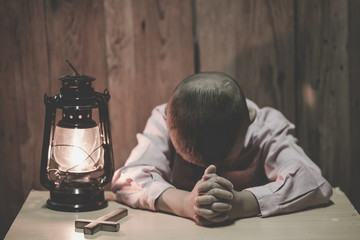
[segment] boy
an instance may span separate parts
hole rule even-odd
[[[241,218],[259,215],[264,217],[276,214],[291,212],[328,202],[332,193],[332,189],[328,182],[322,177],[320,169],[310,160],[296,143],[296,139],[289,132],[295,128],[281,113],[271,108],[260,108],[245,97],[236,81],[222,73],[211,72],[195,74],[182,81],[174,91],[168,103],[157,107],[153,111],[142,134],[137,135],[138,143],[123,167],[115,172],[111,188],[116,194],[118,200],[132,207],[163,211],[193,219],[200,225],[211,225]]]

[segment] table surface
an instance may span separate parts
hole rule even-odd
[[[59,239],[63,240],[90,239],[158,239],[174,240],[179,239],[214,239],[218,240],[225,239],[287,239],[334,239],[338,240],[353,239],[360,240],[360,217],[343,192],[336,188],[331,199],[332,203],[328,206],[311,209],[289,214],[265,218],[257,217],[238,220],[231,225],[211,228],[198,226],[191,220],[163,213],[134,209],[125,206],[115,201],[110,201],[107,208],[95,211],[78,213],[58,212],[46,208],[45,203],[49,196],[49,191],[31,191],[26,201],[7,234],[5,239],[49,239],[54,240]],[[99,232],[93,235],[84,235],[81,229],[75,229],[75,220],[80,218],[95,219],[120,207],[126,207],[129,211],[127,216],[119,221],[120,227],[120,232]],[[111,192],[106,192],[106,199],[115,199]]]

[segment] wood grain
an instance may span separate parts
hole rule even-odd
[[[238,81],[247,97],[253,100],[261,106],[273,106],[282,111],[291,121],[295,121],[294,94],[294,29],[293,1],[262,1],[232,0],[220,1],[196,0],[196,34],[199,52],[200,71],[222,71],[233,77]]]
[[[360,119],[360,96],[359,92],[360,88],[360,45],[359,47],[360,39],[360,17],[359,13],[360,9],[360,1],[349,1],[348,10],[349,8],[349,44],[348,48],[349,58],[349,102],[350,124],[350,141],[351,153],[350,160],[351,158],[350,173],[351,178],[350,181],[350,191],[349,195],[354,206],[360,211],[360,176],[359,172],[360,168]]]
[[[61,76],[74,73],[64,60],[69,59],[79,73],[97,78],[94,84],[95,90],[102,92],[108,86],[107,79],[107,73],[105,49],[105,31],[103,2],[99,0],[88,1],[86,0],[73,1],[69,0],[62,1],[56,0],[45,1],[45,16],[47,36],[49,67],[49,79],[51,83],[51,95],[59,93],[61,82],[57,79]]]
[[[347,45],[348,37],[347,18],[347,1],[299,1],[296,7],[297,11],[297,55],[296,60],[297,66],[296,75],[298,98],[297,103],[299,136],[301,143],[310,156],[321,168],[326,178],[335,186],[340,185],[344,191],[348,192],[350,184],[350,150],[349,145],[350,141],[349,130],[349,69]]]
[[[224,71],[238,80],[248,97],[262,106],[272,106],[282,111],[288,119],[296,123],[301,144],[309,155],[321,168],[326,178],[335,186],[340,186],[360,210],[359,178],[360,118],[359,72],[360,8],[358,1],[252,0],[79,0],[75,1],[45,0],[23,1],[22,0],[0,1],[0,153],[2,157],[0,171],[0,186],[5,192],[0,199],[0,239],[4,235],[31,188],[40,189],[39,172],[44,115],[43,94],[55,95],[59,92],[60,85],[59,76],[73,73],[64,61],[68,57],[79,72],[96,78],[95,89],[101,92],[105,87],[110,89],[110,112],[116,168],[122,166],[136,143],[135,134],[142,131],[153,107],[158,104],[166,102],[175,86],[184,78],[196,71]]]
[[[0,240],[7,230],[22,205],[30,190],[35,187],[39,187],[39,174],[44,112],[43,105],[43,94],[49,88],[48,77],[46,42],[43,8],[43,1],[38,0],[30,2],[8,1],[0,1],[0,50],[1,54],[0,61],[1,84],[0,91],[0,149],[1,161],[0,174],[1,178],[0,185],[2,192],[0,200]]]
[[[184,78],[194,72],[193,52],[192,15],[191,1],[158,1],[132,0],[119,1],[105,0],[106,30],[107,60],[108,65],[109,85],[111,91],[117,93],[112,96],[110,109],[116,166],[121,166],[129,155],[130,151],[136,144],[135,134],[142,131],[153,108],[158,104],[165,103],[176,85]]]

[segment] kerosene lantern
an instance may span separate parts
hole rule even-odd
[[[75,73],[60,77],[62,84],[59,94],[52,97],[45,95],[44,99],[46,110],[40,176],[40,180],[43,186],[50,190],[50,197],[47,202],[47,207],[54,210],[65,211],[88,211],[105,208],[108,204],[104,197],[104,186],[109,183],[113,175],[114,167],[108,107],[110,96],[106,88],[103,93],[95,92],[92,83],[95,79],[78,73],[67,59],[68,63]],[[98,122],[93,120],[93,116],[98,118]]]

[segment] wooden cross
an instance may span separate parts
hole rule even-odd
[[[118,209],[113,211],[95,220],[83,219],[77,219],[75,222],[75,227],[77,228],[84,229],[84,234],[89,234],[91,235],[99,231],[110,231],[114,232],[119,231],[120,227],[120,225],[117,221],[124,217],[128,215],[128,210],[124,208],[120,208]]]

